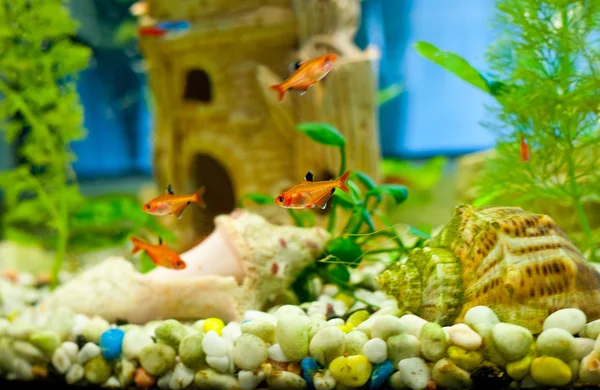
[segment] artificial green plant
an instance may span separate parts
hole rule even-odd
[[[581,234],[571,234],[572,239],[595,260],[599,236],[594,230],[584,206],[588,202],[600,202],[600,130],[598,113],[600,109],[600,38],[600,2],[591,0],[498,0],[495,23],[502,35],[487,52],[487,60],[493,74],[486,78],[456,54],[442,51],[429,43],[419,42],[414,46],[418,52],[478,88],[493,96],[498,104],[490,110],[496,114],[496,121],[487,124],[498,136],[494,155],[488,158],[475,186],[478,194],[475,205],[494,204],[516,205],[547,213],[544,202],[564,205],[575,212]],[[529,161],[520,161],[521,135],[529,146],[531,157]]]

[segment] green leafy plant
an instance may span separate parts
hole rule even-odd
[[[396,206],[400,205],[407,199],[408,191],[403,185],[387,184],[378,185],[364,172],[352,170],[348,185],[350,189],[349,195],[337,188],[330,200],[329,218],[327,222],[327,229],[335,236],[327,244],[322,258],[303,272],[297,279],[293,286],[300,298],[304,300],[315,299],[311,286],[311,280],[316,276],[327,282],[334,283],[350,295],[352,290],[349,268],[356,268],[366,256],[381,253],[388,253],[394,257],[407,253],[423,240],[419,240],[411,248],[405,244],[392,223],[387,218],[380,208],[383,198],[388,197]],[[297,126],[297,130],[318,143],[336,148],[340,151],[340,175],[346,171],[346,139],[332,126],[325,123],[304,123]],[[292,216],[297,226],[314,226],[314,215],[311,210],[292,211]],[[240,201],[240,208],[246,199],[258,204],[273,204],[274,196],[252,193],[244,196]],[[349,215],[345,221],[340,221],[336,212],[338,208],[346,210]],[[410,234],[428,238],[429,235],[411,226]],[[377,229],[377,225],[383,225],[383,229]],[[313,221],[306,225],[307,220]]]
[[[600,74],[600,56],[598,32],[600,27],[600,2],[576,0],[499,0],[497,4],[496,25],[502,33],[500,39],[488,50],[487,59],[494,74],[486,78],[456,54],[444,52],[429,43],[417,42],[414,47],[418,52],[474,86],[492,95],[499,104],[489,109],[496,114],[497,121],[485,124],[498,135],[494,156],[488,158],[476,185],[478,197],[474,204],[515,204],[541,212],[547,212],[549,204],[561,204],[572,210],[576,216],[581,234],[571,233],[571,238],[585,251],[589,251],[591,260],[596,260],[597,237],[584,206],[586,202],[597,202],[600,198],[600,162],[598,155],[600,140],[598,78]],[[532,150],[530,161],[521,163],[519,153],[521,135]]]

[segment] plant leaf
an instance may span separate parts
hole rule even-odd
[[[431,237],[431,235],[427,233],[420,230],[413,226],[409,226],[408,231],[409,233],[418,237],[426,239],[430,239]]]
[[[377,95],[378,103],[380,106],[394,99],[404,92],[404,89],[401,84],[395,83],[379,91]]]
[[[352,239],[344,237],[337,237],[329,242],[325,249],[326,253],[340,259],[341,265],[347,265],[351,267],[356,267],[360,261],[363,254],[362,250],[359,245],[355,243]]]
[[[238,207],[243,208],[243,201],[246,199],[250,200],[255,203],[259,205],[263,205],[270,204],[274,203],[274,197],[271,196],[258,193],[248,193],[240,198],[238,201]]]
[[[152,270],[157,267],[152,261],[146,253],[142,253],[141,257],[140,258],[140,272],[142,273],[146,273]]]
[[[352,174],[367,190],[371,190],[376,187],[376,183],[365,173],[361,171],[352,170]]]
[[[356,203],[355,199],[346,193],[345,192],[336,190],[333,196],[335,199],[336,204],[340,206],[345,209],[351,209],[355,207],[357,203]]]
[[[328,274],[334,279],[334,282],[339,283],[345,284],[349,282],[350,278],[350,274],[347,267],[341,264],[328,264],[327,269]]]
[[[374,196],[380,194],[387,194],[393,197],[396,203],[396,204],[400,204],[406,200],[408,196],[408,192],[407,188],[401,185],[393,184],[384,184],[371,190],[367,194],[367,196]]]
[[[342,147],[346,145],[346,140],[336,128],[328,124],[315,122],[308,122],[297,125],[296,129],[303,133],[316,142],[324,145]]]
[[[435,46],[430,43],[422,41],[418,41],[413,46],[418,53],[441,66],[452,73],[476,87],[490,94],[492,94],[487,81],[482,75],[463,58],[454,53],[440,50]]]

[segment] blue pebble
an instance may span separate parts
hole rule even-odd
[[[248,319],[243,321],[240,323],[240,325],[248,322],[252,322],[250,321],[252,320]]]
[[[318,370],[322,368],[322,367],[314,358],[310,357],[305,357],[301,362],[302,373],[303,377],[307,383],[309,389],[314,390],[315,388],[313,380],[313,377]]]
[[[185,30],[189,29],[191,25],[189,21],[177,21],[173,22],[162,22],[157,24],[158,27],[161,28],[169,30]]]
[[[392,361],[386,360],[378,364],[374,365],[370,380],[369,389],[374,390],[381,388],[387,381],[392,374],[393,374],[394,368]]]
[[[112,328],[105,331],[101,336],[99,344],[103,358],[110,361],[118,358],[121,356],[122,348],[122,344],[125,333],[124,331],[118,328]]]

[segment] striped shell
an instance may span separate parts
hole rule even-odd
[[[514,323],[527,327],[534,333],[541,332],[544,319],[551,313],[559,309],[568,307],[579,308],[586,313],[588,321],[600,318],[600,275],[586,260],[579,251],[549,216],[524,211],[517,207],[489,207],[477,208],[467,205],[456,207],[455,214],[438,235],[427,241],[424,247],[415,249],[408,258],[402,259],[378,276],[378,282],[384,291],[397,298],[401,307],[426,319],[446,325],[461,321],[467,310],[475,306],[484,305],[493,309],[502,321]]]

